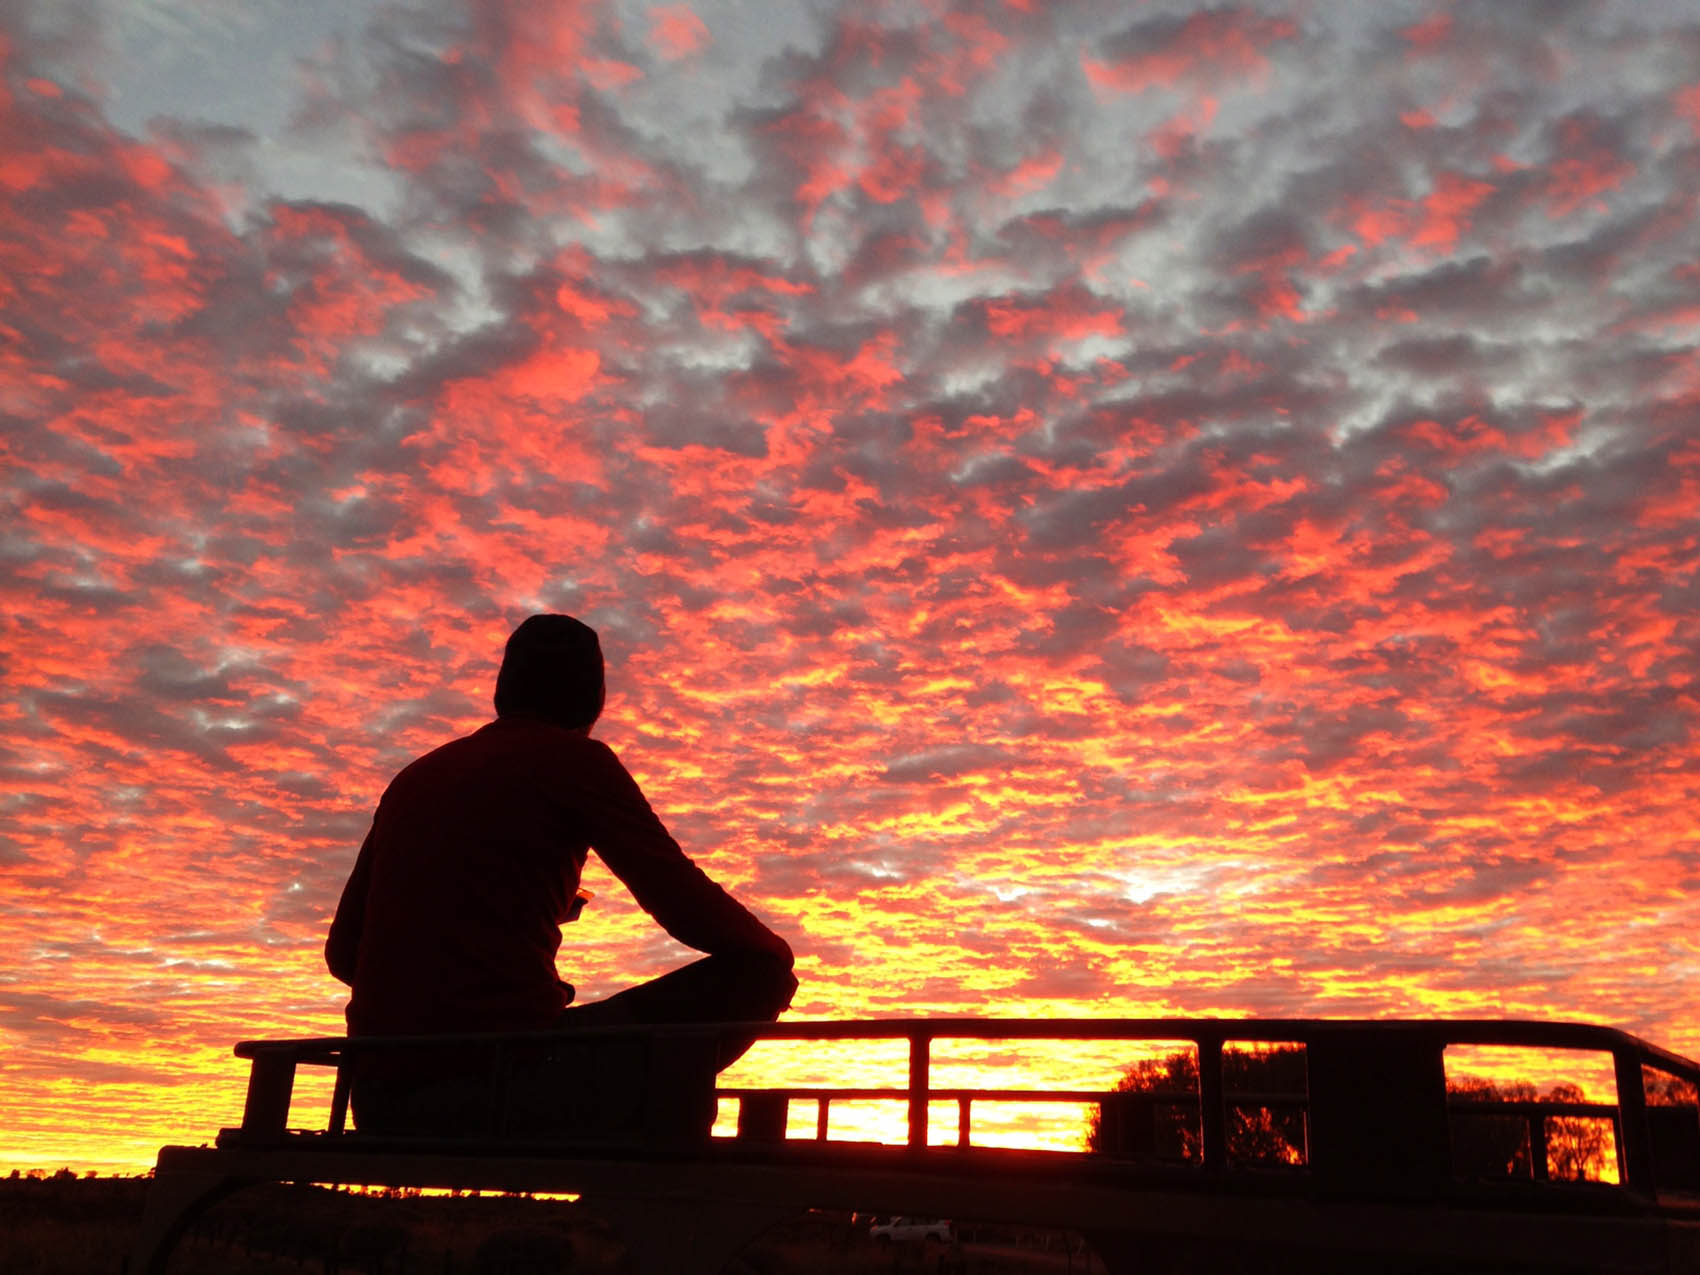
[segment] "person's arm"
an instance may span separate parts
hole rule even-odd
[[[356,969],[368,887],[371,874],[373,832],[369,831],[363,843],[352,872],[345,886],[332,922],[325,946],[325,959],[331,975],[352,987]]]
[[[737,951],[765,952],[782,960],[788,969],[794,961],[790,946],[710,878],[682,850],[652,810],[639,787],[610,748],[594,740],[595,759],[584,799],[587,839],[609,868],[631,891],[637,902],[677,941],[711,955]]]

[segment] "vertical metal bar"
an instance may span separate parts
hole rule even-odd
[[[825,1142],[828,1136],[828,1112],[830,1097],[823,1094],[817,1100],[816,1141]]]
[[[964,1095],[958,1097],[958,1133],[957,1146],[965,1148],[970,1146],[971,1116],[970,1111],[972,1096]]]
[[[1225,1100],[1222,1067],[1223,1041],[1219,1038],[1197,1040],[1200,1089],[1202,1156],[1203,1167],[1210,1171],[1222,1171],[1227,1167]]]
[[[350,1063],[345,1054],[338,1059],[328,1130],[332,1135],[339,1135],[345,1132],[351,1087]]]
[[[269,1052],[255,1053],[252,1059],[248,1090],[241,1127],[245,1135],[281,1135],[286,1129],[297,1060],[294,1053]]]
[[[927,1146],[928,1121],[930,1053],[931,1036],[916,1028],[910,1035],[908,1112],[908,1145],[911,1150],[921,1150]]]
[[[1548,1115],[1543,1111],[1536,1111],[1527,1117],[1529,1132],[1530,1155],[1532,1176],[1534,1181],[1545,1181],[1549,1179],[1548,1149],[1546,1124]]]
[[[499,1135],[505,1136],[512,1132],[510,1128],[510,1117],[512,1109],[513,1067],[511,1055],[502,1041],[494,1045],[491,1065],[492,1091],[495,1097],[495,1128]]]
[[[1623,1185],[1647,1196],[1655,1196],[1657,1189],[1651,1135],[1647,1110],[1643,1065],[1639,1051],[1626,1044],[1619,1044],[1613,1049],[1614,1068],[1619,1114],[1617,1137],[1621,1181]]]

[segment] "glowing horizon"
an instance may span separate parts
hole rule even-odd
[[[340,1033],[343,995],[319,955],[330,913],[383,785],[410,758],[486,721],[501,641],[528,612],[562,609],[600,629],[611,700],[600,728],[688,852],[795,942],[801,1017],[932,1014],[1548,1017],[1610,1023],[1694,1057],[1700,938],[1700,285],[1693,230],[1700,177],[1700,18],[1660,3],[1141,4],[1119,11],[1067,0],[787,6],[442,0],[332,5],[17,4],[0,23],[0,552],[0,951],[0,1167],[142,1169],[164,1142],[205,1140],[240,1111],[239,1038]],[[561,972],[592,1000],[684,959],[593,859],[594,903],[564,941]]]

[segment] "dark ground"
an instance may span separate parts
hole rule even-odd
[[[364,1195],[316,1187],[272,1184],[241,1191],[210,1209],[177,1247],[170,1275],[313,1275],[360,1272],[372,1275],[620,1275],[624,1250],[615,1235],[591,1211],[571,1202],[490,1195],[470,1196]],[[727,1275],[886,1275],[891,1272],[974,1275],[1101,1275],[1103,1268],[1058,1233],[1021,1228],[961,1226],[962,1243],[951,1249],[937,1243],[875,1245],[848,1214],[810,1213],[754,1242],[727,1270]],[[78,1178],[67,1176],[0,1179],[0,1275],[123,1275],[149,1183],[145,1178]]]

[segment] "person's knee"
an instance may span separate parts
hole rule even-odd
[[[788,962],[766,952],[738,953],[735,961],[737,968],[736,980],[743,993],[750,1019],[775,1019],[788,1008],[798,988],[798,982]]]
[[[772,965],[772,990],[774,998],[774,1006],[769,1017],[776,1018],[789,1007],[800,984],[793,970],[789,965],[776,961]]]

